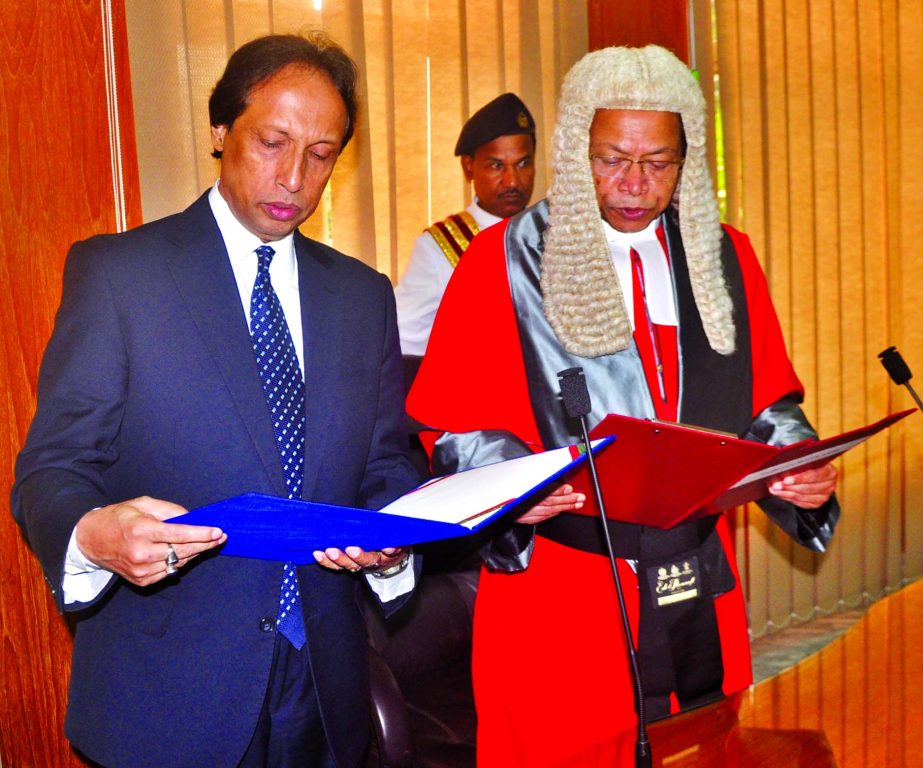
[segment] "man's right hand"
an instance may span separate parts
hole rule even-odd
[[[167,567],[168,544],[172,545],[178,559],[177,569],[201,553],[224,543],[227,537],[219,528],[168,523],[162,521],[188,511],[176,504],[148,497],[138,498],[93,510],[82,517],[76,527],[76,544],[82,554],[98,566],[119,575],[137,586],[148,586],[168,576]]]

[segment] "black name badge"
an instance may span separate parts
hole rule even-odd
[[[701,594],[701,584],[699,572],[699,566],[696,555],[674,561],[663,562],[647,567],[647,574],[654,607],[658,608],[696,598]]]

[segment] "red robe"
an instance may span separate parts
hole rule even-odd
[[[635,715],[626,649],[608,560],[537,536],[529,568],[517,574],[482,572],[475,612],[473,671],[478,717],[478,763],[481,768],[520,766],[531,768],[556,765],[584,752],[587,756],[567,765],[595,765],[597,759],[612,761],[612,755],[594,756],[595,745],[611,741],[617,732],[634,727]],[[442,431],[507,430],[537,450],[542,447],[531,407],[522,352],[506,267],[504,243],[508,221],[486,230],[474,240],[451,280],[440,307],[425,356],[408,399],[408,412],[416,419]],[[740,262],[749,316],[753,378],[752,409],[754,416],[781,397],[803,391],[790,363],[764,276],[746,235],[726,226]],[[747,687],[752,679],[745,609],[727,524],[723,518],[717,527],[738,587],[715,599],[725,673],[723,687],[725,695]],[[638,593],[636,576],[626,562],[618,561],[634,630],[637,634]]]

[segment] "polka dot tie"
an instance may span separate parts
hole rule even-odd
[[[305,401],[304,384],[295,349],[281,305],[270,281],[269,266],[275,252],[269,245],[256,248],[258,268],[250,305],[250,329],[255,355],[272,421],[288,491],[288,498],[300,498],[303,478],[305,430]],[[284,563],[277,625],[280,633],[290,641],[295,648],[302,648],[306,640],[297,575],[292,563]]]

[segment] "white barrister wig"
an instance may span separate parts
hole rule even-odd
[[[706,161],[706,105],[700,86],[688,68],[666,49],[653,45],[642,48],[612,47],[588,53],[568,72],[562,87],[552,147],[553,182],[548,196],[549,218],[544,243],[541,282],[544,311],[560,342],[570,353],[588,358],[619,352],[630,345],[631,325],[611,260],[596,197],[589,158],[589,131],[596,109],[649,110],[679,113],[686,141],[686,155],[671,205],[678,219],[696,305],[711,347],[720,354],[731,354],[736,347],[732,304],[724,279],[720,256],[721,230],[717,204]]]

